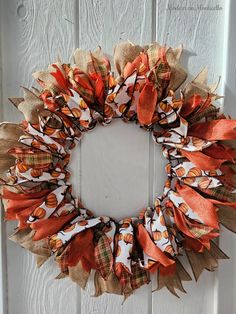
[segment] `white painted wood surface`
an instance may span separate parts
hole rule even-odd
[[[7,102],[7,97],[20,95],[19,86],[30,86],[33,82],[30,74],[36,70],[44,68],[59,55],[63,61],[67,61],[75,47],[93,49],[100,44],[107,54],[112,54],[112,48],[117,42],[128,39],[137,43],[148,43],[153,40],[170,45],[183,44],[186,50],[183,57],[183,63],[192,75],[196,75],[201,68],[208,64],[210,82],[216,81],[219,75],[224,75],[221,90],[226,92],[226,110],[236,116],[234,104],[236,93],[235,60],[236,50],[234,17],[236,10],[234,1],[214,0],[210,1],[154,0],[23,0],[2,0],[1,21],[2,107],[2,119],[17,122],[23,117]],[[177,299],[164,290],[151,294],[151,285],[141,288],[122,305],[122,298],[118,296],[105,295],[99,298],[91,298],[92,290],[92,280],[85,292],[67,279],[53,280],[57,273],[52,261],[47,263],[40,269],[36,269],[34,258],[18,246],[5,239],[15,225],[8,223],[6,234],[3,226],[1,235],[3,278],[6,278],[3,288],[4,314],[59,314],[66,313],[77,314],[104,313],[167,314],[171,313],[184,314],[226,314],[236,313],[234,291],[236,280],[233,270],[236,257],[236,237],[223,230],[222,244],[232,259],[221,263],[218,273],[204,273],[197,284],[193,282],[184,285],[189,293]],[[87,134],[73,155],[72,180],[75,192],[80,195],[86,206],[98,214],[107,214],[117,219],[129,215],[135,215],[139,209],[151,203],[154,195],[161,192],[165,177],[163,168],[165,164],[159,147],[154,145],[149,135],[136,126],[116,121],[106,128],[99,127]],[[221,10],[206,9],[218,6]]]

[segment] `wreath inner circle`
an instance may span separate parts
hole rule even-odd
[[[149,193],[147,192],[142,199],[136,200],[137,194],[141,191],[136,191],[136,182],[138,181],[148,185],[146,181],[149,170],[149,144],[152,139],[151,132],[147,132],[134,123],[123,123],[119,118],[105,126],[97,125],[94,129],[85,134],[80,143],[82,145],[76,145],[71,152],[71,159],[68,168],[71,175],[69,181],[74,191],[77,185],[82,188],[82,193],[77,190],[72,193],[78,197],[86,208],[94,208],[94,202],[91,193],[94,197],[98,195],[97,188],[97,177],[105,172],[108,176],[107,181],[103,179],[101,182],[102,186],[101,192],[101,196],[94,212],[109,215],[117,222],[127,216],[137,216],[141,209],[148,205]],[[159,186],[158,193],[162,193],[164,181],[163,174],[164,171],[160,165],[157,170],[162,186]],[[161,147],[157,147],[156,159],[161,160],[162,165],[166,166],[166,160],[162,155]],[[144,155],[139,156],[140,150],[147,149]],[[125,200],[131,197],[129,204],[125,205]],[[92,148],[95,142],[99,143],[98,147]],[[140,136],[141,138],[141,143],[145,143],[145,148],[140,145]],[[105,204],[109,199],[109,204],[113,204],[111,213],[111,205]],[[94,171],[96,178],[95,183],[91,182],[94,178]],[[79,158],[81,150],[86,151]],[[87,165],[86,171],[84,171],[85,162]],[[121,181],[122,187],[117,186]],[[134,163],[130,166],[130,160]],[[125,175],[126,180],[121,179]],[[86,161],[89,157],[89,163]],[[79,195],[83,195],[82,199]],[[119,204],[115,203],[119,200]],[[106,154],[108,151],[109,157]],[[79,168],[81,172],[79,175]]]
[[[129,43],[121,43],[115,47],[114,60],[117,76],[113,73],[109,60],[104,56],[100,48],[94,52],[86,52],[79,49],[75,51],[73,64],[66,64],[59,61],[49,66],[48,70],[36,72],[34,76],[42,89],[24,89],[24,98],[10,98],[26,119],[19,125],[4,122],[0,125],[1,153],[4,162],[1,167],[2,197],[4,201],[7,220],[18,220],[18,226],[11,239],[35,254],[39,266],[53,255],[60,269],[59,279],[68,276],[84,288],[90,275],[91,269],[95,270],[94,282],[97,296],[105,292],[121,294],[126,298],[136,289],[150,281],[150,273],[155,272],[158,278],[158,288],[167,287],[170,292],[177,296],[176,289],[185,292],[181,282],[192,279],[179,260],[180,255],[186,254],[196,281],[204,269],[212,271],[217,267],[218,260],[227,258],[214,241],[220,235],[220,223],[236,233],[235,160],[235,134],[236,122],[220,112],[216,102],[221,97],[216,94],[217,85],[208,87],[206,69],[200,72],[195,79],[179,90],[187,75],[179,63],[182,47],[174,49],[154,43],[143,47]],[[70,168],[71,152],[84,134],[93,129],[99,124],[106,126],[117,119],[138,124],[142,129],[150,133],[155,143],[160,145],[167,164],[165,168],[167,176],[162,195],[155,197],[154,204],[141,210],[138,216],[125,217],[118,221],[106,215],[98,216],[85,207],[75,196],[70,180]]]

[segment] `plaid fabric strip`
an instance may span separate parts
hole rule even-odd
[[[95,102],[94,93],[94,89],[91,85],[91,83],[88,77],[88,75],[82,72],[79,72],[76,76],[75,78],[76,86],[74,86],[75,89],[88,105]]]
[[[131,281],[131,285],[133,290],[134,290],[140,287],[145,284],[149,283],[150,280],[148,276],[147,271],[140,267],[138,263],[132,265],[132,275],[130,279]]]
[[[102,234],[99,239],[95,247],[95,260],[97,267],[97,268],[101,275],[104,279],[107,279],[109,275],[112,268],[113,262],[113,256],[108,238],[107,237],[105,234]]]
[[[155,68],[154,72],[156,77],[156,81],[155,83],[157,88],[161,90],[165,89],[168,85],[170,80],[171,74],[171,70],[167,61],[159,60]]]
[[[199,227],[193,227],[189,229],[192,234],[193,234],[195,238],[200,238],[205,235],[210,233],[212,230],[212,228],[206,226],[203,226]]]
[[[235,194],[232,194],[231,189],[226,189],[228,188],[222,186],[217,188],[211,189],[204,189],[198,188],[198,189],[212,198],[214,198],[218,200],[230,202],[235,200]]]
[[[66,261],[69,255],[69,251],[70,245],[68,245],[64,250],[62,249],[56,254],[56,258],[55,259],[58,264],[60,268],[62,273],[66,273],[67,274],[69,273],[68,269],[68,265],[67,265]]]
[[[45,168],[49,166],[52,162],[52,155],[46,152],[40,151],[39,150],[25,149],[16,148],[16,149],[10,151],[11,154],[26,165],[33,168]]]
[[[122,273],[121,271],[121,275],[119,279],[120,283],[123,287],[126,287],[129,283],[130,285],[131,275],[131,274],[123,268]]]
[[[225,180],[224,175],[221,177],[219,177],[220,180],[223,184],[225,189],[229,191],[234,191],[236,186],[236,180],[232,175],[231,178],[230,177],[228,181],[227,178]]]
[[[198,113],[194,112],[195,113],[188,117],[188,122],[191,124],[195,123],[203,119],[204,118],[212,119],[216,119],[217,116],[220,110],[212,106],[210,106],[202,112]]]
[[[81,85],[77,85],[77,90],[80,95],[85,101],[86,103],[87,101],[89,106],[89,103],[94,103],[95,100],[94,95],[92,91],[90,91],[82,86]]]
[[[44,168],[48,166],[52,163],[52,155],[50,154],[45,153],[41,152],[43,153],[25,154],[22,159],[22,160],[25,164],[34,168]]]
[[[105,60],[99,60],[92,55],[91,56],[91,62],[88,63],[88,72],[93,75],[93,74],[97,74],[101,77],[106,88],[108,87],[108,70],[107,65],[105,62]]]
[[[149,76],[149,78],[153,83],[154,81],[155,87],[158,91],[158,100],[160,100],[164,97],[165,91],[169,84],[171,75],[171,70],[169,65],[167,62],[167,61],[159,59],[157,63],[150,73]]]

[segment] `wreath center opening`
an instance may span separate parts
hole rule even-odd
[[[142,129],[133,123],[125,123],[119,119],[114,121],[110,125],[104,126],[98,125],[95,129],[90,131],[83,136],[80,143],[72,151],[71,159],[69,167],[71,174],[70,180],[73,188],[73,195],[80,198],[85,207],[92,210],[97,216],[102,215],[108,215],[118,220],[126,216],[135,216],[139,213],[140,209],[149,205],[150,197],[150,191],[153,189],[151,181],[155,181],[157,192],[162,194],[164,179],[166,176],[164,168],[166,161],[162,155],[161,147],[150,140],[150,133]],[[155,172],[158,178],[149,178],[154,166],[151,154],[154,154],[154,144],[155,146],[155,155],[158,154],[158,162],[155,166]]]

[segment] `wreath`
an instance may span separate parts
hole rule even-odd
[[[40,90],[23,88],[24,98],[10,98],[11,102],[25,115],[21,125],[5,122],[0,124],[1,194],[5,209],[5,220],[18,220],[18,226],[10,238],[35,255],[38,267],[53,255],[60,269],[59,278],[69,277],[84,289],[92,269],[94,273],[95,297],[105,292],[129,296],[135,289],[150,282],[150,273],[157,273],[158,289],[165,287],[177,297],[176,289],[185,292],[181,282],[192,279],[178,258],[185,253],[196,281],[204,269],[211,271],[217,269],[218,259],[228,258],[219,248],[216,241],[220,233],[220,224],[236,233],[235,162],[236,120],[232,120],[221,112],[217,102],[220,97],[215,92],[218,84],[209,87],[206,82],[207,70],[203,70],[180,90],[179,88],[188,76],[179,63],[183,47],[175,49],[154,43],[142,47],[125,41],[114,48],[114,63],[116,75],[112,72],[109,60],[99,48],[94,52],[87,52],[77,48],[72,64],[66,64],[59,61],[50,65],[46,71],[40,71],[33,74],[40,86]],[[71,151],[81,139],[82,134],[92,130],[97,124],[106,125],[119,118],[126,122],[134,122],[145,131],[150,132],[155,142],[161,145],[163,153],[167,160],[166,170],[167,176],[162,195],[157,197],[151,206],[141,210],[138,217],[126,217],[120,221],[115,221],[112,217],[98,216],[82,206],[82,201],[74,197],[70,180],[69,164]]]

